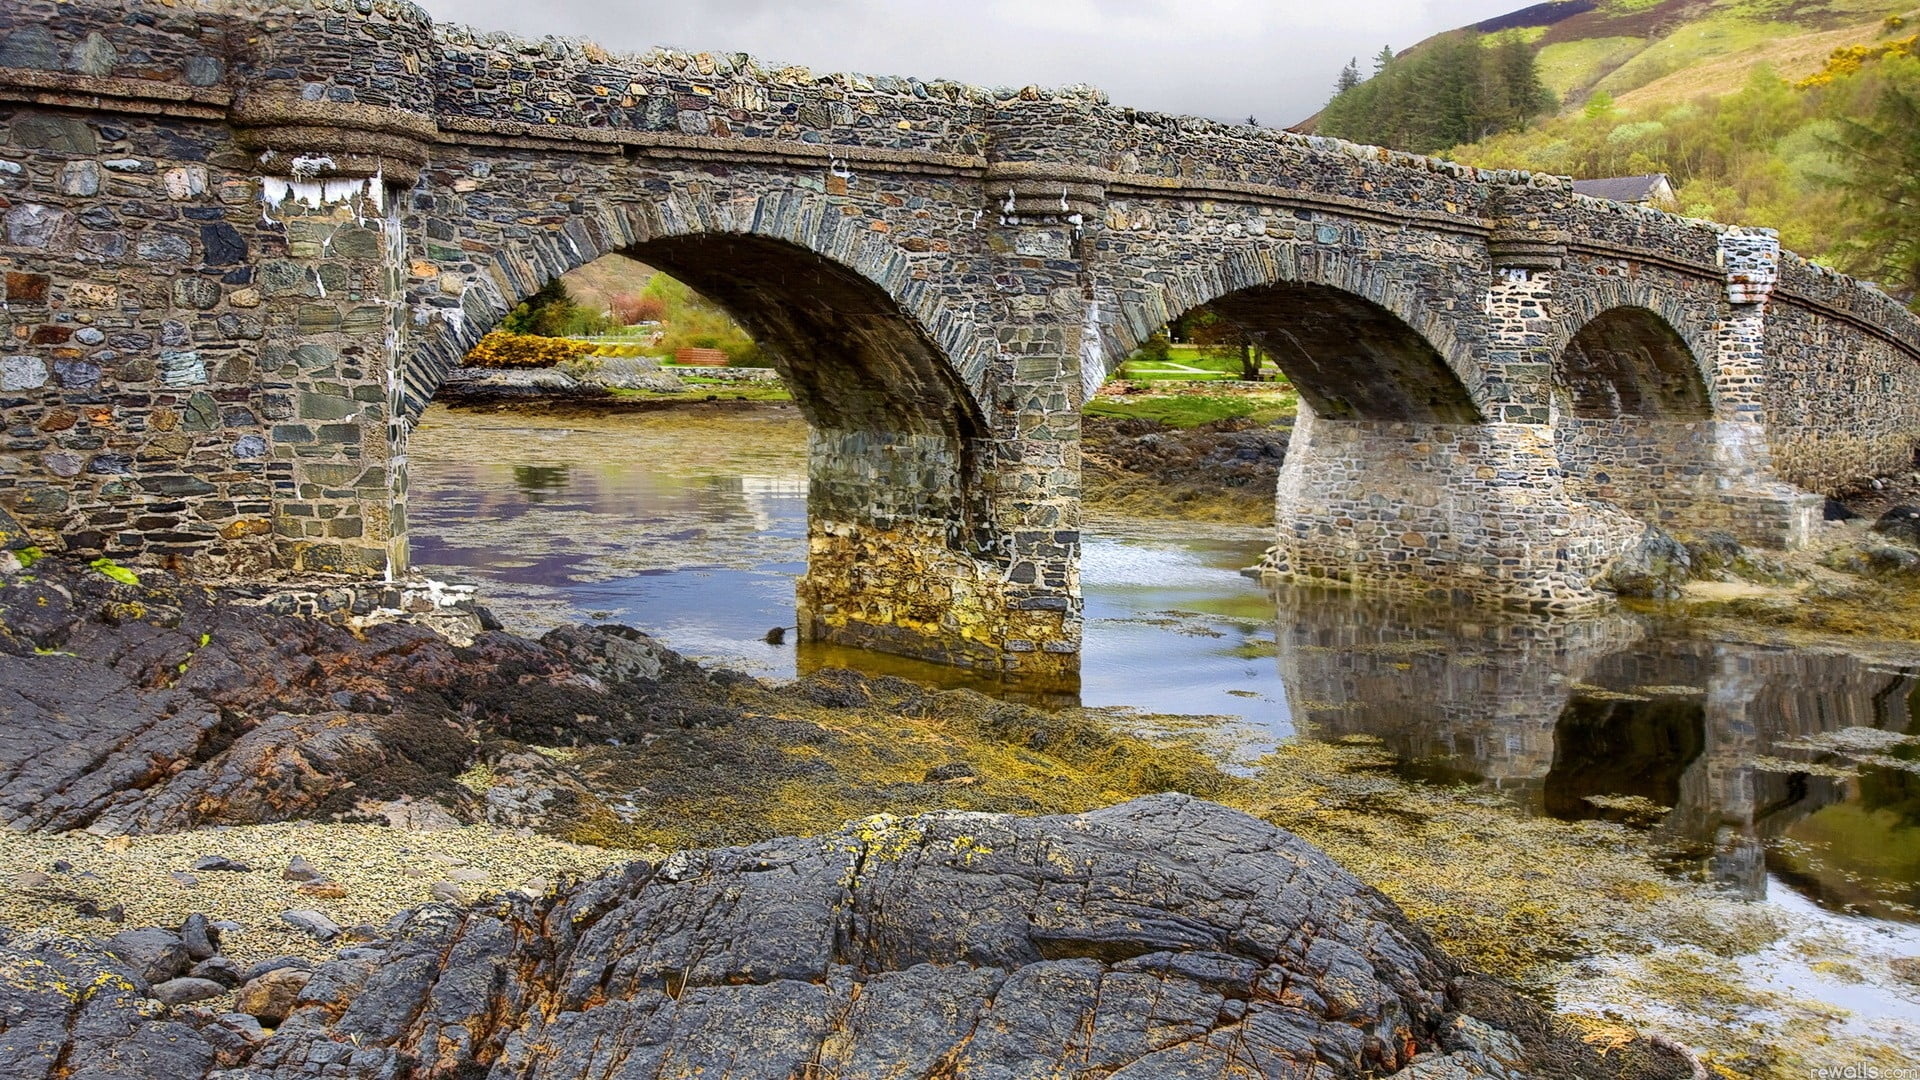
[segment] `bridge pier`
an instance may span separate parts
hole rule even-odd
[[[1433,599],[1541,612],[1572,612],[1602,604],[1594,582],[1640,528],[1624,515],[1577,499],[1563,485],[1551,429],[1543,425],[1501,423],[1470,425],[1321,419],[1303,406],[1280,476],[1277,502],[1278,544],[1274,569],[1283,577],[1307,583],[1321,581],[1429,595]]]
[[[1080,639],[1077,530],[1068,526],[1078,509],[1047,485],[1046,471],[1009,466],[990,479],[979,468],[991,450],[970,441],[931,436],[816,430],[810,435],[808,571],[796,586],[800,635],[805,641],[860,648],[990,672],[1050,686],[1077,688]],[[1039,492],[1044,511],[1014,502],[1022,492]],[[1077,447],[1057,442],[1045,451],[1058,463]],[[1008,527],[1023,520],[1052,527]]]

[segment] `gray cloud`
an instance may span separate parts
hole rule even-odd
[[[1323,105],[1340,69],[1353,55],[1365,62],[1385,44],[1400,49],[1436,32],[1525,6],[1525,0],[1146,0],[973,0],[965,4],[912,0],[822,0],[801,4],[770,0],[706,0],[673,4],[577,0],[418,0],[439,20],[529,35],[584,36],[616,50],[636,51],[657,45],[752,54],[764,60],[804,65],[819,70],[943,77],[990,85],[1091,83],[1107,91],[1116,102],[1144,109],[1288,125]]]

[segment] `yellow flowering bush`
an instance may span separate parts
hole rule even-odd
[[[564,338],[555,338],[493,331],[484,336],[468,353],[465,359],[468,365],[501,368],[549,367],[595,353],[596,347],[592,343]]]
[[[1857,45],[1836,49],[1830,55],[1823,69],[1794,84],[1796,88],[1804,90],[1829,85],[1838,79],[1859,71],[1866,63],[1879,60],[1912,57],[1920,53],[1920,33],[1877,46]]]

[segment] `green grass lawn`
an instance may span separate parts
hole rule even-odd
[[[1223,394],[1144,394],[1126,397],[1097,397],[1085,406],[1084,413],[1091,416],[1147,419],[1175,428],[1188,428],[1215,421],[1233,418],[1246,418],[1261,422],[1270,422],[1296,415],[1299,397],[1289,388],[1277,385],[1273,390]]]
[[[1122,364],[1114,377],[1137,381],[1203,381],[1236,380],[1242,376],[1238,357],[1209,355],[1195,345],[1176,344],[1170,346],[1165,361],[1137,353]],[[1270,366],[1262,370],[1273,372]]]

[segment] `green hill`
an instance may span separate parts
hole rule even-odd
[[[1779,229],[1787,248],[1910,295],[1920,276],[1920,209],[1891,210],[1920,179],[1920,165],[1887,165],[1889,147],[1904,145],[1920,155],[1920,140],[1909,137],[1920,80],[1920,8],[1877,0],[1553,0],[1428,39],[1398,55],[1375,77],[1337,95],[1319,117],[1322,132],[1423,151],[1482,167],[1523,169],[1584,178],[1666,173],[1673,181],[1682,214]],[[1480,109],[1469,114],[1479,125],[1467,142],[1451,146],[1435,135],[1457,125],[1458,99],[1435,93],[1430,70],[1461,50],[1466,41],[1490,55],[1531,49],[1535,76],[1558,106],[1517,121]]]

